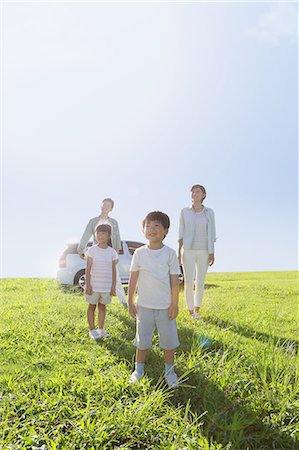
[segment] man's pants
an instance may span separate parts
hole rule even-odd
[[[123,285],[122,285],[117,265],[116,266],[116,294],[121,304],[127,304],[127,300]]]

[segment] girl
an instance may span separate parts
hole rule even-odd
[[[109,337],[108,333],[104,330],[104,324],[106,313],[106,305],[111,303],[111,297],[115,295],[116,283],[116,265],[118,261],[118,256],[115,250],[107,245],[111,236],[111,226],[107,224],[101,224],[96,226],[95,233],[96,239],[98,244],[93,246],[88,249],[87,254],[86,281],[86,300],[88,304],[87,317],[90,331],[89,332],[90,337],[94,339],[99,339],[103,337]],[[94,316],[97,304],[98,306],[98,329],[95,329]]]

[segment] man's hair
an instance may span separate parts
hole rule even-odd
[[[206,198],[206,190],[204,186],[197,184],[193,185],[191,188],[191,192],[196,188],[202,189],[201,190],[205,196]]]
[[[95,229],[95,232],[99,231],[103,232],[107,232],[110,237],[111,235],[111,226],[108,224],[98,224]]]
[[[106,198],[102,200],[102,203],[106,202],[110,202],[112,206],[113,209],[114,205],[114,201],[110,198]]]
[[[144,219],[142,223],[142,226],[144,229],[146,222],[152,221],[155,221],[160,222],[164,229],[169,229],[170,225],[170,220],[167,214],[164,213],[160,211],[153,211],[149,213],[148,213]]]

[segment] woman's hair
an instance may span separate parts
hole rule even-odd
[[[111,235],[111,226],[108,224],[98,224],[95,229],[95,232],[99,231],[103,232],[107,232],[110,237]]]
[[[196,188],[202,189],[201,190],[205,196],[204,198],[206,198],[206,190],[204,186],[197,184],[193,185],[191,188],[191,192]]]
[[[144,219],[142,223],[142,226],[144,229],[146,222],[152,221],[155,221],[160,222],[164,229],[169,229],[170,225],[170,220],[167,214],[164,213],[159,211],[153,211],[149,213],[148,213]]]

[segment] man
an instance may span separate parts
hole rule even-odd
[[[95,230],[97,225],[102,224],[109,224],[111,227],[111,246],[119,253],[122,247],[121,242],[118,223],[115,219],[109,217],[109,214],[112,210],[114,206],[114,201],[110,198],[105,198],[102,202],[101,207],[101,211],[100,215],[89,220],[78,246],[78,253],[81,258],[85,260],[84,253],[85,249],[92,235],[93,238],[93,243],[96,244],[97,242],[95,234]],[[126,295],[119,276],[118,270],[117,269],[116,280],[116,294],[121,304],[126,305]]]

